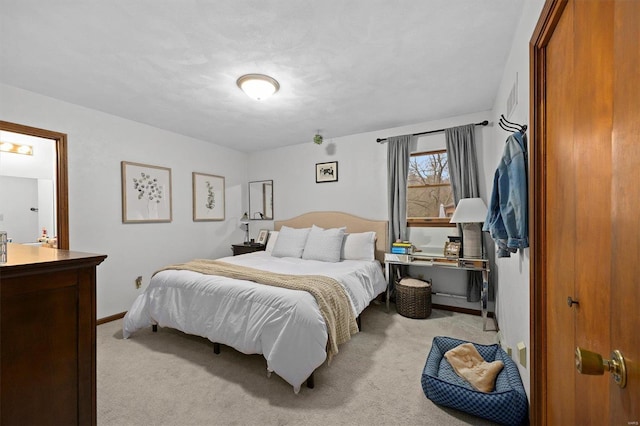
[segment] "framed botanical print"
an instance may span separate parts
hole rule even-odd
[[[171,168],[121,161],[122,194],[122,223],[168,222],[172,221]]]
[[[193,195],[193,221],[221,221],[225,219],[225,178],[221,176],[194,172],[192,173]]]

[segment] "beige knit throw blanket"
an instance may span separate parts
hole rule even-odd
[[[188,270],[205,274],[222,276],[235,279],[247,280],[262,284],[296,290],[306,291],[315,297],[326,325],[328,333],[327,351],[329,363],[338,350],[338,345],[350,340],[351,335],[358,332],[355,317],[345,290],[335,279],[329,277],[317,275],[292,275],[275,273],[213,260],[197,259],[186,263],[170,265],[161,269],[157,273],[163,270]]]

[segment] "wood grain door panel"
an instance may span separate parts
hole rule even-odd
[[[615,22],[614,49],[615,61],[613,95],[614,99],[612,161],[614,165],[612,176],[612,241],[611,306],[611,349],[620,349],[626,359],[629,372],[627,388],[621,389],[610,381],[611,424],[627,425],[640,422],[640,232],[640,90],[638,86],[640,79],[640,2],[636,1],[617,2],[614,18]]]
[[[547,78],[546,82],[548,105],[547,116],[547,189],[549,198],[563,200],[567,206],[575,205],[576,189],[574,182],[574,170],[576,159],[574,143],[574,125],[573,108],[564,101],[575,98],[575,91],[573,66],[574,56],[572,47],[573,33],[573,9],[566,8],[547,47]],[[554,290],[546,292],[546,303],[548,307],[548,321],[557,331],[548,335],[548,349],[549,357],[548,372],[549,376],[557,377],[573,369],[573,361],[574,321],[575,309],[571,309],[567,304],[567,297],[577,298],[574,287],[575,263],[574,243],[575,239],[575,208],[559,208],[554,204],[548,204],[545,216],[551,219],[546,222],[546,233],[548,240],[548,264],[547,287]],[[567,395],[564,402],[556,404],[556,400],[549,400],[548,413],[554,424],[575,424],[573,409],[566,409],[574,406],[574,395],[575,379],[572,375],[566,375],[565,380],[549,381],[547,384],[549,393]]]
[[[75,424],[78,418],[78,288],[77,284],[73,286],[66,285],[37,292],[25,292],[2,297],[2,339],[1,366],[3,387],[2,404],[2,424]],[[23,287],[21,278],[5,279],[3,286],[8,287],[12,286]],[[40,279],[55,282],[58,274],[51,274]],[[63,279],[65,282],[70,274],[65,271]],[[39,389],[37,393],[32,392],[34,388]],[[63,323],[66,327],[58,327]],[[14,324],[20,324],[19,328]]]
[[[532,181],[532,269],[531,282],[533,354],[532,379],[532,424],[637,424],[640,420],[640,296],[638,281],[640,277],[640,87],[640,1],[618,0],[548,0],[532,38]],[[580,375],[574,368],[573,355],[576,345],[609,358],[613,349],[619,349],[627,359],[628,385],[620,390],[608,372],[601,376]],[[567,297],[580,303],[569,308]]]
[[[611,150],[613,59],[613,2],[591,1],[573,1],[568,4],[574,10],[574,81],[576,95],[574,104],[575,176],[573,183],[576,187],[575,211],[576,238],[573,243],[576,259],[574,284],[577,297],[580,303],[576,308],[575,335],[574,349],[578,346],[605,355],[610,354],[610,308],[609,289],[611,278]],[[602,388],[609,385],[602,376],[580,375],[573,369],[565,373],[574,375],[576,399],[576,424],[586,425],[593,424],[596,419],[609,418],[609,402]],[[573,360],[573,354],[564,354],[569,356]]]

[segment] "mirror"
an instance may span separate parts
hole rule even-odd
[[[249,182],[249,218],[252,220],[273,220],[273,180],[265,180],[263,181],[255,181]]]
[[[68,199],[66,153],[66,134],[0,121],[0,142],[7,142],[12,145],[19,144],[30,145],[33,149],[33,155],[26,155],[3,151],[8,145],[0,148],[0,162],[2,166],[0,176],[0,229],[8,232],[8,237],[17,243],[35,243],[42,234],[42,228],[46,228],[49,237],[57,236],[57,248],[68,249]]]
[[[42,233],[42,229],[47,229],[47,235],[51,238],[55,236],[54,192],[54,183],[52,179],[10,176],[0,173],[0,228],[7,233],[8,238],[13,242],[24,244],[35,244]]]

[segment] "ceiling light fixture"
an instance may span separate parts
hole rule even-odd
[[[256,100],[263,100],[274,94],[279,90],[280,86],[276,80],[269,76],[261,74],[246,74],[237,79],[237,86],[244,91],[248,96]]]

